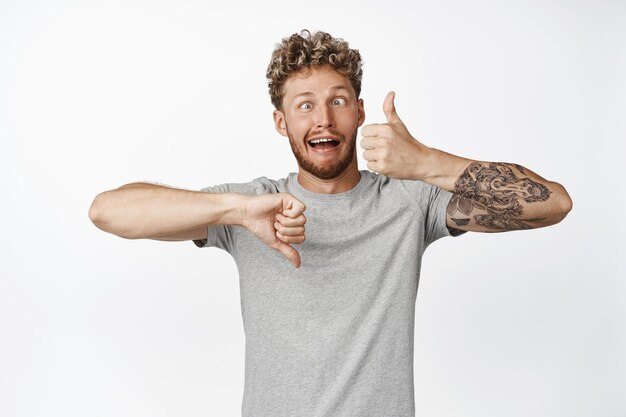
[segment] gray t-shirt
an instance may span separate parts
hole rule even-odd
[[[238,266],[243,321],[246,340],[244,390],[242,408],[242,417],[414,417],[413,349],[415,304],[422,254],[429,244],[441,237],[450,235],[446,225],[446,207],[453,194],[419,181],[397,180],[362,170],[360,182],[352,190],[337,194],[317,194],[304,189],[298,182],[296,173],[277,181],[263,177],[244,184],[226,184],[202,189],[208,192],[234,192],[248,194],[288,192],[306,204],[305,243],[294,246],[301,254],[301,266],[298,270],[280,253],[268,247],[244,228],[235,226],[209,226],[207,239],[194,242],[201,247],[216,247],[229,251]]]

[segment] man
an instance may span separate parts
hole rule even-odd
[[[246,338],[245,383],[242,416],[376,416],[414,416],[413,359],[414,311],[422,253],[436,239],[469,231],[492,232],[537,228],[560,222],[571,209],[571,200],[562,186],[516,164],[472,161],[425,146],[411,136],[394,108],[394,93],[388,94],[382,106],[388,123],[363,126],[361,145],[369,171],[358,171],[356,153],[357,129],[365,122],[364,103],[359,97],[362,73],[360,54],[345,42],[322,32],[304,32],[285,38],[275,49],[267,73],[276,131],[288,138],[300,170],[279,181],[262,178],[243,184],[225,184],[194,192],[141,183],[129,184],[97,196],[90,210],[90,217],[99,228],[123,237],[168,240],[193,240],[199,247],[214,246],[228,251],[236,261],[240,276],[242,314]]]

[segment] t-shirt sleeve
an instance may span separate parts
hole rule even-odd
[[[212,247],[216,247],[224,250],[232,254],[235,246],[236,233],[235,232],[235,226],[231,225],[209,225],[207,228],[207,239],[192,240],[198,248]],[[251,195],[256,195],[274,192],[277,192],[271,181],[264,177],[260,177],[248,183],[229,183],[211,186],[200,189],[201,192],[218,193],[237,193]]]
[[[424,219],[424,247],[445,236],[458,236],[466,232],[456,229],[451,229],[447,227],[447,218],[446,213],[448,204],[452,197],[453,193],[421,181],[401,180],[402,185],[408,194],[410,199],[416,203]]]

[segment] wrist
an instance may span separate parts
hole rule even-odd
[[[244,227],[246,227],[247,221],[247,212],[248,202],[254,197],[252,196],[235,193],[231,193],[230,197],[231,201],[231,208],[232,224]]]
[[[454,191],[456,181],[463,170],[468,164],[472,162],[471,160],[453,155],[435,148],[428,148],[420,168],[420,180],[451,192]]]
[[[246,204],[247,199],[251,197],[237,193],[214,193],[216,194],[207,193],[209,212],[208,224],[239,225],[243,226],[245,222]]]
[[[429,178],[431,178],[436,175],[435,172],[438,164],[437,161],[439,157],[438,153],[441,152],[436,149],[427,147],[427,146],[420,144],[420,148],[416,152],[416,160],[414,164],[413,179],[427,182]]]

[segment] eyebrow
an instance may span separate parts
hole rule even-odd
[[[344,85],[336,85],[331,87],[330,86],[330,90],[334,92],[338,90],[344,90],[349,91],[349,88]],[[313,92],[305,92],[298,94],[293,98],[294,100],[302,96],[305,96],[314,95]]]

